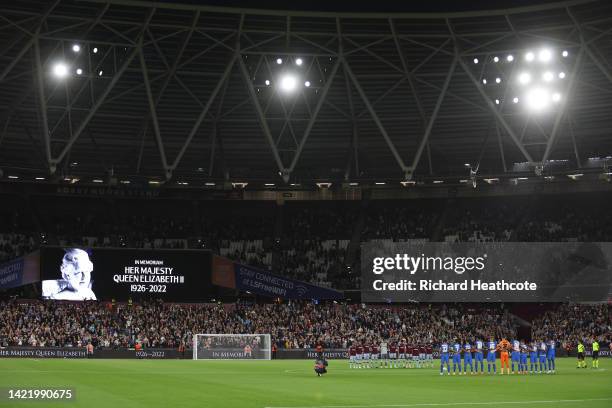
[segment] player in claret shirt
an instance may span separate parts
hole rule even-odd
[[[413,343],[412,350],[412,356],[413,368],[418,368],[419,366],[419,361],[418,363],[419,357],[419,346],[415,343]]]
[[[427,349],[425,346],[425,344],[421,344],[419,347],[419,368],[421,368],[425,367],[427,356]]]
[[[356,347],[355,345],[351,345],[349,349],[349,368],[355,368],[357,367],[356,358]]]
[[[398,346],[396,342],[392,342],[389,347],[389,366],[392,368],[397,368],[398,358]]]
[[[371,349],[369,343],[364,342],[363,349],[363,367],[366,368],[370,368],[371,356]]]
[[[429,367],[432,368],[434,367],[433,352],[433,346],[430,344],[429,343],[426,347],[426,351],[427,361]]]
[[[378,368],[378,366],[380,358],[380,354],[378,345],[374,343],[372,343],[371,348],[371,368]]]
[[[398,348],[399,354],[399,364],[402,368],[406,368],[407,366],[407,346],[404,338],[402,340],[399,344]]]

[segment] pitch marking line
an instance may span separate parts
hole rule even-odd
[[[309,406],[268,406],[263,408],[363,408],[404,407],[455,406],[466,406],[475,405],[486,406],[529,404],[545,404],[593,402],[600,401],[612,401],[612,398],[602,398],[600,399],[574,399],[552,400],[511,401],[489,402],[463,402],[441,403],[425,403],[403,404],[390,404],[368,405],[331,405]]]

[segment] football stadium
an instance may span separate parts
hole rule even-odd
[[[0,407],[149,408],[369,408],[452,407],[612,408],[612,2],[605,0],[457,0],[349,2],[344,1],[148,0],[6,0],[0,2]]]

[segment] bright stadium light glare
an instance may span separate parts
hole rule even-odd
[[[514,97],[513,99],[513,103],[517,104],[519,102],[519,98],[518,97]]]
[[[498,61],[499,63],[499,57],[495,56],[493,59],[493,61],[497,63]]]
[[[82,71],[83,72],[81,68],[79,68],[76,70],[76,74],[78,75],[82,75]]]
[[[547,82],[549,82],[553,80],[554,76],[552,72],[548,71],[542,75],[543,80]]]
[[[270,85],[270,81],[269,80],[265,80],[265,85],[268,86]]]
[[[280,65],[281,63],[282,65],[282,61],[283,62],[281,58],[277,58],[276,61],[276,63]]]
[[[301,58],[297,58],[295,62],[297,64],[295,65],[301,66],[303,64],[303,60]]]
[[[558,76],[560,79],[564,79],[566,75],[564,72],[560,72],[558,75]]]
[[[310,81],[305,81],[304,86],[306,87],[310,87],[311,84]]]
[[[518,79],[520,84],[524,85],[528,84],[531,80],[531,76],[528,72],[524,72],[520,74]]]
[[[548,49],[541,49],[538,54],[538,58],[540,62],[548,62],[551,60],[552,56],[552,54],[550,50]]]
[[[61,78],[63,78],[67,76],[68,72],[68,68],[66,64],[62,62],[57,62],[53,67],[53,73],[56,77]]]
[[[76,44],[75,43],[72,47],[73,52],[80,52],[80,45]]]
[[[499,77],[498,76],[495,80],[495,81],[497,84],[501,83],[501,78]]]
[[[527,93],[526,97],[526,101],[527,105],[531,110],[538,111],[545,109],[549,105],[550,101],[550,96],[547,90],[540,88],[534,88]]]
[[[508,62],[512,62],[514,59],[513,55],[508,55],[506,58],[506,59]]]
[[[533,52],[527,52],[525,56],[525,60],[529,62],[533,61],[535,58],[535,56]]]
[[[474,64],[478,64],[479,62],[478,58],[474,58],[473,60]]]
[[[559,93],[554,93],[552,96],[552,101],[555,102],[559,102],[561,99],[561,94]]]
[[[294,91],[297,85],[297,80],[295,76],[291,75],[285,75],[285,76],[281,78],[280,86],[283,91],[289,92]]]
[[[569,54],[567,50],[563,50],[562,52],[562,56],[564,57],[568,57]]]

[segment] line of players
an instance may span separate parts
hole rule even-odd
[[[365,368],[434,368],[433,351],[433,346],[424,344],[418,345],[408,345],[404,339],[402,341],[389,343],[383,342],[379,344],[365,342],[352,345],[349,349],[349,367],[358,369]]]
[[[509,375],[511,362],[512,373],[529,374],[555,373],[556,343],[552,340],[546,341],[535,341],[528,344],[523,341],[514,340],[510,342],[504,338],[498,342],[491,338],[486,345],[481,340],[477,340],[472,344],[466,341],[462,342],[456,341],[451,345],[447,342],[443,342],[440,347],[441,362],[440,367],[440,375],[443,375],[445,370],[449,376],[451,372],[450,362],[452,361],[452,374],[467,375],[469,370],[471,374],[484,374],[484,363],[486,350],[487,373],[497,374],[497,368],[496,360],[498,351],[500,353],[501,367],[500,375],[504,373],[504,367]],[[463,358],[463,371],[462,368],[462,356]]]

